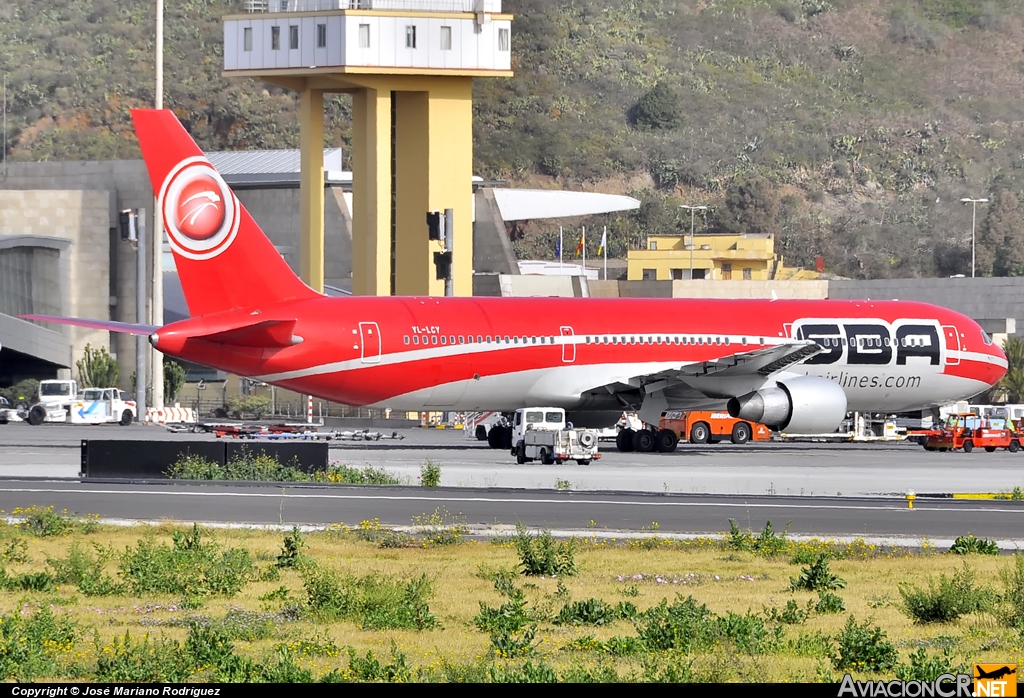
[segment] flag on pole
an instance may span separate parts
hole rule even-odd
[[[560,260],[562,256],[562,231],[560,227],[559,237],[556,246],[556,255]]]
[[[607,233],[606,228],[603,232],[601,241],[597,252],[599,256],[604,254],[606,245],[606,237]]]
[[[582,254],[584,250],[585,240],[585,228],[584,228],[579,241],[576,251],[576,256],[578,257]]]

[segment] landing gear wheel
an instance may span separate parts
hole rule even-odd
[[[487,434],[487,441],[490,448],[494,449],[498,449],[502,447],[504,437],[503,434],[503,427],[495,425]]]
[[[31,409],[28,415],[27,420],[30,425],[35,426],[41,425],[45,421],[46,415],[46,409],[38,405]]]
[[[1016,453],[1020,448],[1020,442],[1017,440],[1012,440],[1008,446],[1007,450],[1012,453]]]
[[[128,410],[124,410],[118,423],[122,426],[129,426],[132,422],[132,413]]]
[[[633,439],[634,433],[632,429],[623,429],[618,432],[616,439],[616,443],[617,449],[621,452],[629,452],[633,451]]]
[[[708,424],[703,422],[698,422],[692,426],[690,434],[690,441],[694,444],[704,444],[708,443],[710,436],[710,428]]]
[[[965,440],[963,444],[963,448],[964,452],[969,453],[973,451],[974,447],[973,441],[969,440]]]
[[[732,431],[731,439],[733,444],[745,444],[750,440],[751,434],[751,429],[750,425],[744,422],[740,422],[735,425]]]
[[[986,452],[987,452],[991,453],[996,451],[996,447],[992,446],[986,446],[985,448]]]
[[[488,441],[488,433],[487,428],[484,424],[480,424],[476,426],[475,433],[476,439],[480,441]]]
[[[656,451],[664,453],[670,453],[676,450],[678,442],[678,436],[674,431],[667,429],[663,429],[658,431],[655,437],[656,447]]]
[[[633,450],[640,452],[650,452],[654,450],[655,446],[655,433],[648,429],[643,429],[635,432],[633,436]]]

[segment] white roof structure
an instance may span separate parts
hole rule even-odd
[[[628,196],[586,192],[574,192],[554,190],[539,190],[495,188],[494,194],[502,219],[507,221],[573,217],[639,209],[641,201]]]
[[[279,150],[225,151],[205,153],[208,160],[221,175],[241,175],[283,173],[300,173],[300,149],[284,149]],[[324,149],[324,170],[341,172],[342,168],[342,148]]]

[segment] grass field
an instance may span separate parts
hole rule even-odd
[[[423,514],[417,536],[393,532],[373,521],[308,533],[244,529],[204,530],[169,522],[156,527],[110,527],[48,510],[14,511],[0,532],[4,573],[0,579],[0,665],[6,679],[63,679],[117,681],[551,681],[837,681],[848,671],[861,678],[898,676],[927,680],[978,661],[1023,663],[1024,558],[881,548],[864,543],[794,542],[772,528],[684,542],[659,538],[654,522],[646,539],[619,541],[599,533],[570,542],[524,531],[493,541],[468,540],[458,518],[442,511]]]

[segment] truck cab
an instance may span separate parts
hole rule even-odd
[[[537,430],[560,431],[566,428],[565,413],[564,409],[552,407],[535,407],[520,409],[515,412],[513,419],[513,435],[512,442],[516,444],[523,440],[526,430]]]

